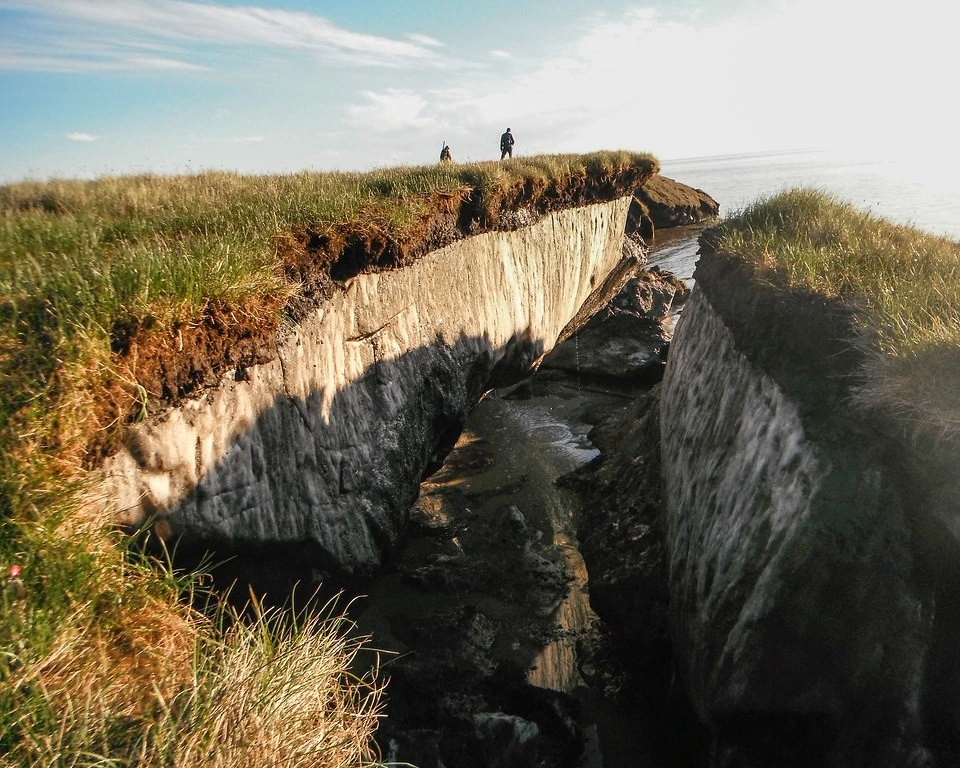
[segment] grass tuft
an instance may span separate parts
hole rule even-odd
[[[382,687],[375,668],[360,678],[351,669],[366,639],[351,637],[352,626],[332,602],[296,616],[276,611],[253,610],[253,621],[239,616],[222,600],[209,615],[198,613],[183,596],[190,594],[196,583],[145,561],[91,525],[85,514],[52,530],[29,531],[45,544],[23,559],[27,596],[20,601],[4,595],[0,628],[0,766],[174,766],[178,768],[244,766],[365,766],[376,762],[372,739],[380,714]]]
[[[960,243],[880,219],[816,190],[796,189],[753,204],[724,221],[719,248],[747,257],[780,285],[808,288],[856,307],[864,327],[868,358],[858,396],[861,404],[884,408],[919,428],[943,436],[960,436],[960,390],[955,386],[960,377]]]

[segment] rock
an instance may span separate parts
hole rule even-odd
[[[551,602],[559,602],[566,590],[569,578],[561,564],[555,563],[529,549],[525,558],[525,569],[533,584],[540,590],[551,596]]]
[[[660,326],[654,322],[625,315],[621,315],[592,325],[577,333],[574,340],[565,343],[543,361],[541,367],[547,369],[558,369],[586,376],[613,377],[642,381],[653,382],[661,379],[667,342],[662,338]]]
[[[471,723],[476,741],[480,751],[480,764],[489,768],[532,768],[537,762],[540,732],[536,724],[517,716],[498,712],[496,713],[477,713],[472,716]]]
[[[429,651],[405,653],[390,663],[391,680],[387,716],[376,736],[385,755],[395,763],[464,768],[487,768],[491,766],[534,766],[545,768],[574,768],[582,742],[576,700],[565,694],[529,685],[524,671],[507,663],[493,664],[490,653],[497,641],[497,627],[478,608],[468,608],[440,613],[414,623],[401,616],[396,617],[397,632],[418,645],[426,639]],[[398,700],[404,703],[399,710],[390,709]]]
[[[454,576],[448,568],[437,565],[426,565],[411,569],[402,569],[401,574],[404,581],[429,591],[451,591],[457,588],[457,582]]]
[[[442,504],[439,498],[422,494],[409,512],[409,524],[424,534],[440,538],[449,538],[452,534],[451,523],[443,510]]]
[[[679,279],[652,269],[642,273],[628,282],[606,307],[598,312],[568,340],[556,347],[541,363],[542,368],[563,370],[587,376],[611,377],[650,382],[658,381],[661,377],[673,326],[669,311],[684,298],[688,291]]]
[[[614,298],[607,311],[613,313],[622,312],[632,314],[638,317],[648,317],[660,320],[684,302],[690,291],[681,280],[670,273],[664,272],[657,267],[653,267],[637,277],[629,281]]]
[[[424,729],[411,729],[404,731],[400,731],[386,740],[383,758],[383,765],[406,764],[411,764],[421,768],[447,768],[441,757],[440,732],[436,730]]]
[[[500,508],[497,513],[500,518],[500,524],[520,534],[525,533],[527,529],[527,525],[526,520],[519,508],[512,504],[506,505]]]

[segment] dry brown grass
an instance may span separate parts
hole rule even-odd
[[[172,610],[169,602],[150,600],[137,607],[121,605],[80,606],[73,616],[66,617],[48,652],[35,660],[26,642],[6,651],[0,670],[0,702],[11,708],[0,731],[4,766],[169,766],[173,768],[260,768],[264,766],[358,768],[376,762],[373,735],[379,722],[382,688],[374,664],[362,678],[351,671],[366,640],[350,637],[352,625],[330,605],[297,624],[281,613],[261,613],[252,623],[228,614],[230,628],[222,633],[215,623],[184,607]],[[30,619],[21,613],[21,627]]]
[[[223,602],[212,598],[215,609],[203,614],[192,608],[196,580],[177,576],[128,550],[109,525],[110,511],[80,488],[60,501],[59,518],[37,515],[18,524],[19,553],[10,553],[11,536],[0,541],[4,560],[23,563],[28,597],[15,603],[0,591],[0,765],[4,767],[157,766],[200,768],[227,766],[364,766],[374,761],[373,734],[377,726],[382,688],[374,663],[366,663],[370,672],[358,679],[351,670],[366,641],[352,637],[352,626],[333,603],[305,613],[299,622],[288,613],[253,611],[254,620],[242,619]]]
[[[371,737],[378,724],[382,686],[371,676],[359,678],[351,671],[362,642],[348,638],[350,628],[343,616],[312,616],[299,626],[291,626],[280,614],[267,614],[252,624],[236,623],[218,649],[214,667],[201,689],[190,693],[190,702],[174,701],[169,705],[170,720],[185,737],[179,742],[173,763],[178,768],[261,768],[265,766],[351,768],[368,765],[376,760]],[[183,708],[183,719],[174,713]]]

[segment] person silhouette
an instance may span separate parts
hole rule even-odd
[[[501,158],[502,161],[508,155],[512,160],[512,150],[515,142],[509,126],[502,135],[500,140]]]

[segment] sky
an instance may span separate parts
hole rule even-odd
[[[954,0],[653,0],[647,3],[624,0],[488,0],[477,2],[393,0],[0,0],[0,181],[142,173],[192,173],[214,168],[255,174],[435,163],[445,141],[458,162],[499,159],[499,135],[511,126],[517,155],[619,149],[650,151],[662,160],[760,152],[832,148],[873,157],[894,154],[959,168],[955,146],[960,106],[960,63],[954,52],[960,7]]]

